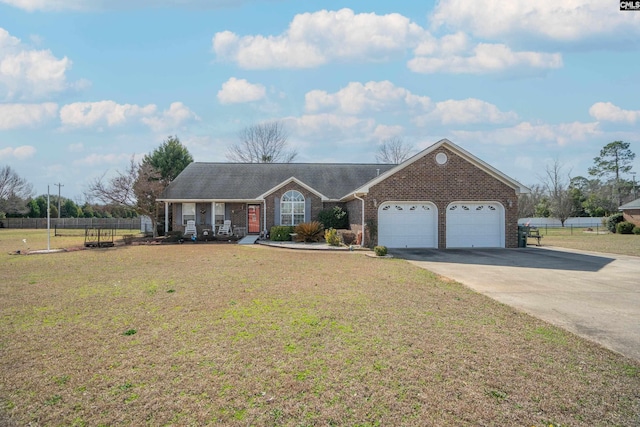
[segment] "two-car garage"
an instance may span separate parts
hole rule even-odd
[[[396,202],[385,202],[378,207],[378,244],[393,248],[438,248],[438,210],[435,204],[427,201],[417,202]],[[462,201],[449,204],[446,209],[446,248],[476,247],[481,248],[505,248],[505,222],[504,207],[498,202],[466,202]]]

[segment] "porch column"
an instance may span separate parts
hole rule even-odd
[[[169,216],[169,203],[167,202],[165,202],[165,207],[164,211],[165,215],[164,228],[164,235],[167,236],[169,229],[169,222],[168,224]]]

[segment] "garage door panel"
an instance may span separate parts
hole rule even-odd
[[[447,228],[446,232],[447,240],[447,247],[504,247],[504,208],[499,203],[493,202],[458,202],[452,204],[447,208],[446,219]]]
[[[380,206],[378,213],[378,244],[393,248],[437,248],[437,210],[434,204],[427,202],[386,202]]]

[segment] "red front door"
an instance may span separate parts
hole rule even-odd
[[[260,205],[248,205],[248,234],[260,234]]]

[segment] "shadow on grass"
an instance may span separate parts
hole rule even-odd
[[[607,257],[537,248],[501,249],[475,249],[447,249],[443,250],[431,249],[393,249],[388,251],[397,257],[408,260],[446,263],[478,265],[487,265],[562,270],[594,272],[599,271],[615,259]]]

